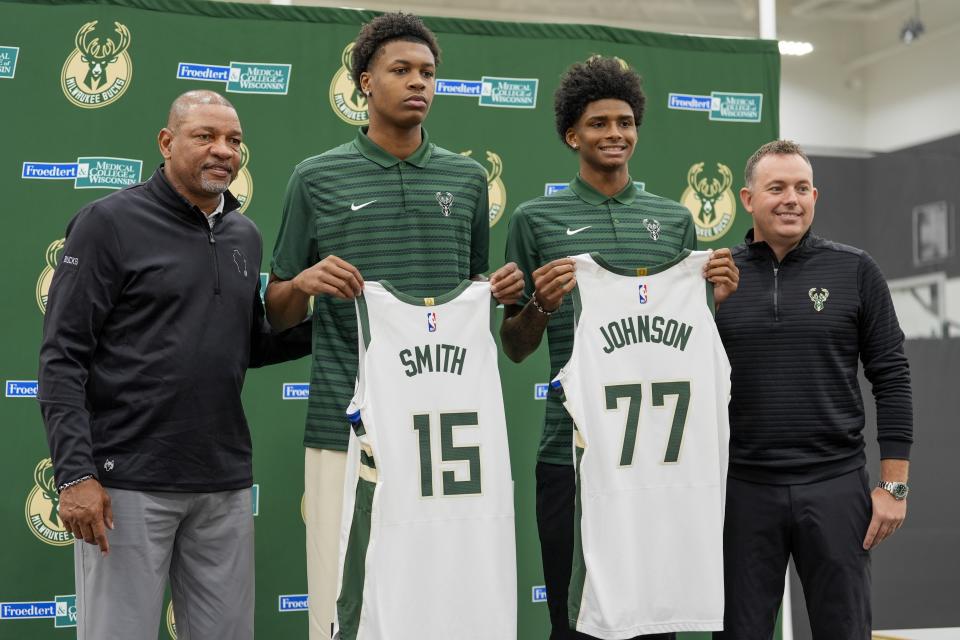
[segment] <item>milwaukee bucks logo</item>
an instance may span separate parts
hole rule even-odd
[[[168,604],[166,611],[166,623],[167,631],[171,639],[172,640],[177,640],[177,633],[174,609],[172,599]]]
[[[46,264],[41,273],[38,279],[35,292],[37,303],[42,313],[45,313],[49,291],[51,285],[54,272],[62,257],[65,239],[61,238],[52,242],[48,247],[45,254]]]
[[[240,207],[239,212],[244,213],[249,206],[252,196],[253,188],[252,177],[247,166],[249,161],[250,155],[249,149],[245,143],[241,143],[240,148],[241,158],[239,170],[234,180],[229,187],[230,192],[235,196],[240,203]]]
[[[700,162],[691,166],[687,175],[687,187],[679,200],[692,213],[698,238],[704,241],[714,241],[720,238],[730,229],[736,213],[736,205],[734,196],[730,188],[733,182],[733,174],[729,167],[721,163],[716,163],[717,171],[716,175],[704,175],[705,162]]]
[[[105,31],[97,29],[98,21],[91,21],[81,27],[75,37],[75,47],[64,64],[61,75],[61,84],[65,95],[74,105],[84,108],[97,108],[105,106],[120,98],[129,85],[132,75],[132,61],[127,51],[131,42],[131,34],[127,27],[118,22],[113,23],[114,29]]]
[[[505,211],[507,200],[506,188],[501,176],[503,170],[501,157],[494,152],[486,151],[486,158],[490,165],[490,169],[485,168],[487,179],[489,211],[489,226],[493,227],[500,219]],[[471,156],[473,150],[468,150],[460,153],[465,156]]]
[[[661,226],[659,222],[655,219],[648,219],[643,219],[643,223],[647,229],[651,239],[655,241],[659,239],[661,231]]]
[[[829,296],[829,291],[826,289],[821,289],[819,293],[817,292],[817,288],[810,288],[808,294],[809,298],[813,302],[814,308],[816,312],[821,312],[825,306],[825,302]]]
[[[450,216],[450,209],[454,200],[453,194],[449,192],[436,192],[436,198],[443,214],[445,218]]]
[[[369,123],[366,98],[355,85],[351,74],[351,57],[354,43],[350,42],[341,53],[341,66],[335,74],[331,82],[329,93],[330,103],[335,113],[346,123],[361,126]]]
[[[72,533],[66,529],[58,515],[59,496],[57,492],[54,479],[52,462],[50,458],[43,458],[35,468],[33,476],[35,485],[28,496],[25,508],[25,515],[27,523],[32,533],[39,539],[48,544],[56,546],[65,546],[71,544],[74,540]]]

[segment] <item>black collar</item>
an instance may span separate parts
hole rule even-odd
[[[145,184],[146,188],[163,204],[173,213],[191,222],[202,221],[206,224],[206,215],[195,205],[191,203],[178,192],[169,182],[164,173],[164,164],[161,164]],[[223,192],[224,206],[221,218],[240,208],[241,204],[229,190]]]
[[[775,260],[775,255],[771,247],[764,241],[754,241],[754,228],[750,228],[745,235],[744,239],[744,243],[750,257],[753,258],[766,258],[773,257]],[[788,252],[784,258],[791,255],[803,256],[809,249],[819,238],[811,233],[812,228],[808,228],[798,244],[795,248]]]

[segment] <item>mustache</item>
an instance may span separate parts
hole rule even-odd
[[[234,173],[233,168],[231,165],[224,163],[207,163],[201,166],[203,170],[210,169],[220,169],[224,170],[228,172],[232,175]]]

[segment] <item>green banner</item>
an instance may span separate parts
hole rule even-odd
[[[39,342],[48,286],[61,256],[65,225],[80,206],[149,176],[160,162],[156,139],[173,97],[192,88],[222,91],[236,105],[244,130],[244,166],[231,188],[264,236],[266,257],[277,234],[282,193],[295,163],[351,139],[366,119],[366,104],[350,82],[344,63],[360,26],[375,14],[363,11],[173,0],[0,1],[0,122],[4,123],[0,175],[6,243],[1,259],[8,281],[0,359],[5,390],[0,416],[6,438],[0,456],[5,482],[0,498],[6,550],[0,591],[0,638],[71,638],[76,617],[71,538],[59,522],[43,428],[35,399]],[[774,42],[667,35],[604,27],[426,18],[443,48],[435,98],[427,124],[432,142],[475,159],[488,170],[492,267],[501,265],[508,220],[517,203],[565,186],[577,170],[576,156],[563,147],[554,130],[552,97],[562,71],[594,54],[619,56],[642,73],[648,102],[632,167],[633,178],[651,192],[682,202],[691,210],[703,248],[739,243],[750,223],[736,196],[745,160],[756,147],[778,135],[779,54]],[[306,637],[302,443],[308,362],[304,360],[249,373],[243,397],[254,438],[256,486],[252,498],[257,534],[256,631],[263,638]],[[533,471],[543,412],[542,386],[548,374],[544,348],[519,366],[501,358],[516,494],[520,639],[546,638],[548,623],[535,522]],[[166,602],[160,637],[176,637],[173,615]]]

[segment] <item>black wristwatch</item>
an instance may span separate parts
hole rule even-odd
[[[904,500],[907,496],[909,492],[909,488],[907,484],[902,482],[888,482],[880,481],[877,486],[887,491],[898,501]]]

